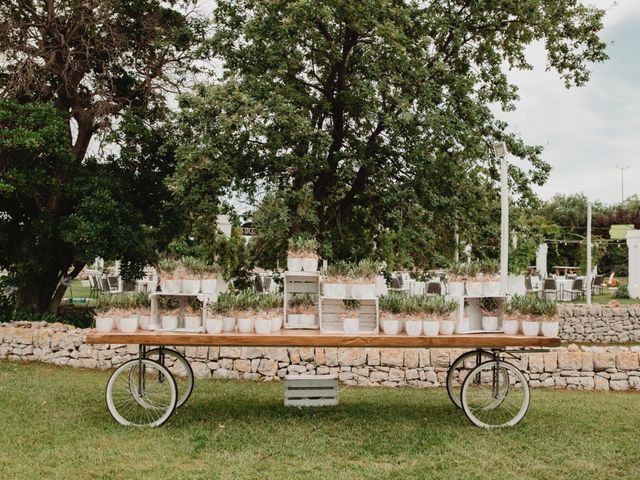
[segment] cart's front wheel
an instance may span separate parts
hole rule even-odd
[[[482,363],[493,359],[493,355],[490,351],[482,350],[472,350],[464,353],[457,358],[451,365],[447,373],[446,382],[446,386],[449,397],[456,407],[461,408],[461,404],[460,397],[462,384],[470,371]]]
[[[182,406],[189,399],[194,387],[194,376],[193,371],[187,359],[181,354],[175,350],[167,348],[161,347],[150,350],[145,353],[145,358],[153,360],[168,368],[175,379],[178,391],[178,395],[177,408]]]
[[[107,384],[106,393],[106,402],[110,413],[117,422],[125,426],[140,426],[153,427],[160,426],[169,419],[176,407],[178,395],[176,383],[171,373],[167,368],[152,360],[146,359],[135,359],[127,362],[118,367],[111,376]]]
[[[520,422],[527,412],[530,401],[530,392],[528,383],[523,373],[516,366],[501,360],[492,360],[479,365],[468,374],[463,383],[461,393],[461,400],[463,411],[472,423],[483,428],[493,428],[513,426]]]

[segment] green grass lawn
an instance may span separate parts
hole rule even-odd
[[[640,303],[640,299],[616,299],[612,298],[611,294],[607,292],[600,295],[596,295],[592,296],[592,304],[607,304],[613,300],[615,300],[622,305],[636,304]],[[586,297],[582,297],[584,298],[577,299],[570,302],[560,302],[563,303],[567,303],[586,304]]]
[[[0,361],[0,477],[15,479],[129,479],[332,479],[516,479],[520,478],[543,479],[637,479],[640,466],[640,443],[638,437],[640,421],[639,394],[534,390],[529,414],[518,427],[501,431],[484,431],[472,426],[450,403],[444,389],[400,389],[348,388],[341,391],[339,407],[310,410],[284,408],[282,384],[200,380],[190,401],[160,429],[127,429],[116,424],[107,412],[103,396],[109,373],[57,367],[43,364],[22,364]]]
[[[90,288],[87,286],[82,286],[80,279],[73,279],[70,286],[65,293],[64,298],[89,298],[90,294]]]

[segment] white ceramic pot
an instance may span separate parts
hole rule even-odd
[[[186,294],[195,295],[200,292],[200,279],[182,279],[181,292]]]
[[[359,319],[358,317],[352,318],[354,317],[348,317],[343,319],[343,328],[345,333],[357,333],[359,330]]]
[[[406,320],[405,324],[405,328],[407,335],[412,336],[418,336],[422,334],[422,328],[423,320],[416,320],[410,319],[412,320]]]
[[[236,321],[235,317],[224,317],[223,320],[223,329],[221,329],[225,332],[231,332],[235,331],[236,323]]]
[[[207,318],[205,324],[207,333],[214,334],[218,334],[222,332],[224,322],[223,318],[217,317],[212,318]]]
[[[97,332],[102,333],[108,333],[113,331],[114,325],[114,319],[111,317],[96,317],[95,319]]]
[[[452,320],[441,320],[440,323],[440,332],[438,332],[442,335],[449,335],[453,334],[455,325],[455,322]]]
[[[318,259],[312,257],[302,258],[302,270],[306,272],[317,272],[318,268]]]
[[[430,336],[435,336],[439,334],[440,326],[440,322],[437,320],[424,320],[423,323],[423,330],[425,335]]]
[[[559,321],[553,321],[551,322],[541,322],[541,329],[543,337],[557,337],[559,334]]]
[[[465,292],[465,286],[464,282],[451,282],[447,284],[447,287],[448,295],[453,296],[459,297],[464,296]]]
[[[271,331],[273,332],[281,330],[283,323],[283,316],[281,315],[278,315],[271,317]]]
[[[200,289],[203,294],[212,294],[216,293],[217,289],[217,278],[205,278],[207,279],[202,279],[201,282]]]
[[[150,326],[150,320],[151,320],[150,316],[146,315],[143,315],[139,316],[139,328],[142,330],[149,330]]]
[[[297,257],[288,257],[287,260],[287,270],[291,272],[300,272],[302,269],[302,259]]]
[[[519,329],[519,320],[517,319],[503,319],[503,330],[505,334],[510,335],[515,335],[518,333]]]
[[[393,319],[387,319],[383,321],[383,330],[385,334],[390,335],[396,335],[400,333],[401,329],[401,321]]]
[[[180,293],[181,289],[181,279],[168,279],[160,282],[160,288],[163,293],[172,294],[176,294]]]
[[[324,296],[328,297],[337,298],[345,298],[347,291],[347,284],[337,283],[323,283],[323,290]]]
[[[480,297],[482,296],[483,288],[483,282],[466,282],[465,287],[466,291],[466,295],[472,297]]]
[[[259,318],[255,320],[255,330],[256,334],[263,335],[270,334],[272,325],[270,318]]]
[[[486,297],[496,297],[500,295],[500,289],[501,283],[498,281],[492,281],[488,282],[483,282],[483,286],[482,295]]]
[[[523,320],[522,323],[522,331],[525,336],[538,336],[540,329],[540,321],[531,321]]]
[[[366,299],[375,298],[376,294],[376,288],[374,283],[355,283],[351,285],[351,297],[358,299]]]
[[[254,330],[254,319],[249,317],[239,317],[237,320],[237,324],[238,332],[243,333],[252,333]]]
[[[188,315],[184,317],[185,325],[185,329],[188,331],[195,331],[199,330],[202,325],[201,316]]]
[[[482,329],[486,331],[493,331],[497,330],[498,326],[498,318],[495,316],[483,316],[482,319]]]
[[[120,318],[119,325],[119,330],[124,333],[133,333],[137,331],[138,327],[138,315],[130,315],[132,316],[124,317]]]
[[[162,315],[161,319],[162,325],[162,329],[165,330],[174,330],[177,328],[178,324],[178,319],[177,315]]]

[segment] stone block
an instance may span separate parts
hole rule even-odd
[[[308,362],[313,362],[315,358],[314,352],[314,348],[304,347],[306,348],[301,348],[299,349],[299,353],[301,361]]]
[[[364,349],[360,348],[340,348],[338,351],[338,361],[341,366],[358,366],[366,364],[366,353]]]
[[[443,349],[437,348],[439,349],[431,349],[430,353],[431,357],[431,363],[434,368],[448,368],[450,364],[450,358],[448,349]]]
[[[531,373],[539,373],[544,372],[544,358],[543,353],[533,353],[528,355],[528,362],[529,366],[528,368]]]
[[[582,354],[582,363],[581,370],[584,372],[593,372],[594,370],[593,353],[590,351],[583,351]]]
[[[273,360],[279,362],[284,362],[289,363],[289,357],[288,352],[286,347],[272,347],[264,349],[264,356],[268,359]]]
[[[326,365],[330,367],[336,367],[339,365],[338,358],[338,349],[336,348],[327,348],[325,349],[326,361]]]
[[[227,369],[223,368],[219,368],[212,373],[212,378],[217,379],[239,379],[241,375],[237,372]]]
[[[594,378],[595,382],[595,389],[597,390],[608,391],[610,388],[609,384],[609,380],[600,376],[597,376]]]
[[[629,389],[629,382],[626,380],[611,380],[610,383],[609,381],[611,390],[616,391],[624,391]]]
[[[388,380],[389,376],[390,375],[386,372],[376,371],[372,371],[369,376],[370,381],[378,383],[381,382]]]
[[[609,368],[615,368],[615,354],[611,352],[597,352],[593,354],[594,366],[595,371],[600,371],[605,370]]]
[[[419,349],[419,367],[426,367],[431,365],[430,356],[430,352],[428,349],[424,348],[423,349]]]
[[[245,359],[236,359],[233,363],[233,369],[239,372],[244,373],[249,373],[252,371],[251,364],[251,360]]]
[[[543,354],[544,360],[544,371],[552,373],[556,371],[558,366],[558,352],[549,352]]]
[[[381,357],[381,365],[387,366],[400,367],[404,366],[404,353],[402,349],[381,349],[380,355]]]
[[[575,351],[562,352],[558,354],[558,365],[561,370],[577,370],[581,368],[582,362],[582,354],[579,350]]]
[[[241,357],[241,347],[220,347],[219,356],[222,358],[232,359],[236,359]],[[219,377],[222,378],[224,377]]]
[[[261,374],[267,376],[272,376],[276,374],[278,370],[278,366],[276,361],[269,359],[262,359],[259,364],[258,371]]]
[[[199,379],[211,377],[211,371],[204,362],[192,362],[191,365],[194,375],[194,377]]]
[[[404,366],[413,369],[419,367],[419,354],[418,350],[414,349],[407,349],[404,353]]]
[[[395,382],[399,382],[404,380],[405,376],[405,374],[404,370],[397,368],[390,368],[389,375],[389,381]]]
[[[407,380],[414,380],[419,379],[419,373],[417,369],[410,369],[405,372],[405,376]]]
[[[289,357],[292,364],[299,364],[301,359],[300,358],[300,352],[298,348],[288,348]]]
[[[640,368],[638,355],[637,353],[628,351],[627,352],[619,352],[616,356],[616,367],[620,370],[628,371],[631,370],[637,370]]]
[[[380,349],[378,348],[368,348],[367,351],[367,365],[372,366],[377,366],[381,364],[381,360]]]

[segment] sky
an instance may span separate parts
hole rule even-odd
[[[545,70],[545,53],[542,45],[532,45],[528,51],[529,60],[534,66],[533,71],[513,72],[510,78],[520,89],[516,112],[499,113],[527,143],[544,146],[542,157],[553,167],[548,182],[536,191],[545,200],[557,193],[584,193],[593,201],[616,203],[621,200],[621,170],[615,167],[630,167],[624,170],[624,196],[640,193],[640,0],[604,0],[595,4],[607,11],[601,36],[607,44],[608,61],[593,66],[591,80],[583,87],[566,89],[556,72]]]
[[[601,36],[607,44],[608,61],[593,65],[591,80],[583,87],[567,89],[555,71],[545,71],[546,61],[544,47],[540,44],[531,45],[527,51],[529,60],[534,67],[532,71],[515,71],[510,73],[510,78],[519,88],[520,99],[514,112],[498,112],[499,117],[509,122],[512,130],[516,132],[529,144],[544,146],[542,158],[553,167],[548,182],[535,190],[545,200],[558,193],[566,194],[583,193],[591,200],[609,204],[620,202],[622,197],[621,176],[624,175],[624,197],[640,193],[640,0],[584,0],[606,10]],[[212,11],[215,0],[200,0],[199,7],[204,14]]]

